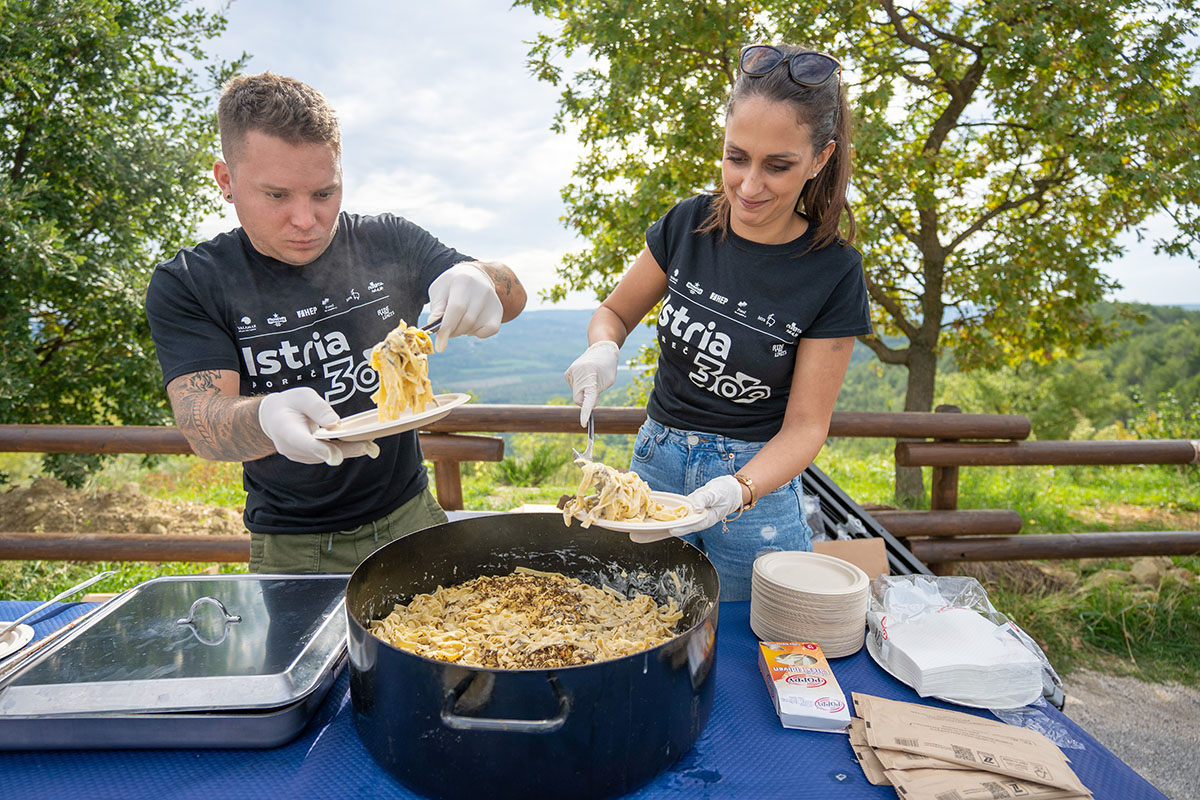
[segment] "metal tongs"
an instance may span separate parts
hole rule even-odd
[[[70,588],[31,610],[10,623],[0,631],[0,639],[4,638],[7,634],[23,622],[57,602],[76,593],[106,577],[116,573],[111,570],[102,572],[91,578]]]
[[[591,462],[593,459],[594,435],[594,414],[590,414],[587,421],[587,444],[583,454],[572,448],[573,457],[575,462],[581,466],[583,462]]]
[[[419,327],[419,329],[428,333],[436,332],[440,327],[443,318],[440,316],[433,320],[427,321],[427,323]]]

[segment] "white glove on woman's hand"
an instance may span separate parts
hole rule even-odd
[[[493,281],[482,269],[468,262],[464,262],[451,267],[436,278],[429,287],[430,308],[429,319],[441,318],[441,325],[435,336],[434,348],[438,352],[444,352],[449,339],[463,334],[484,338],[498,333],[503,315],[503,309]]]
[[[293,461],[306,464],[326,463],[330,466],[338,466],[345,458],[365,455],[375,459],[379,453],[379,448],[373,441],[357,442],[335,442],[318,440],[312,434],[317,428],[334,424],[341,418],[316,391],[308,387],[301,387],[264,395],[258,410],[260,427],[271,440],[280,454]]]
[[[742,485],[733,475],[724,475],[711,480],[688,495],[688,499],[693,507],[704,515],[703,519],[689,525],[671,529],[672,535],[682,535],[706,529],[738,511],[743,505]]]
[[[734,476],[726,475],[711,480],[688,495],[689,504],[702,514],[702,518],[688,525],[672,528],[668,532],[630,533],[629,538],[636,543],[647,543],[674,536],[681,536],[709,528],[716,524],[742,507],[742,485]]]
[[[618,365],[619,347],[614,341],[602,340],[588,347],[565,371],[564,376],[572,390],[573,400],[581,406],[580,423],[585,427],[597,403],[599,394],[614,384]]]

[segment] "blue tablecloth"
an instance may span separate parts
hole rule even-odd
[[[293,742],[272,750],[125,750],[0,752],[0,794],[23,800],[35,798],[201,798],[252,797],[257,800],[337,797],[410,799],[417,797],[374,763],[354,732],[347,672],[340,677],[306,729]],[[787,730],[780,725],[757,665],[757,641],[749,627],[749,603],[722,603],[718,628],[715,701],[710,721],[693,749],[669,770],[629,798],[747,798],[774,795],[848,798],[896,798],[894,789],[867,784],[844,735]],[[1137,800],[1166,797],[1064,715],[1047,705],[1043,711],[1065,740],[1082,747],[1063,748],[1078,776],[1098,800]],[[881,670],[863,650],[853,656],[832,660],[832,668],[847,698],[855,691],[902,700],[964,710],[919,696]],[[55,605],[30,623],[40,637],[86,612],[93,605],[80,603]],[[29,602],[0,602],[0,619],[12,619],[37,605]]]

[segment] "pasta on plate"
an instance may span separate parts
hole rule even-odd
[[[598,520],[617,521],[637,521],[652,520],[667,521],[680,519],[688,515],[689,509],[684,505],[669,507],[657,501],[651,496],[648,484],[633,472],[624,472],[595,461],[580,461],[584,475],[575,494],[566,501],[563,508],[564,522],[569,526],[573,518],[582,515],[581,524],[585,529]],[[597,493],[587,494],[594,487]]]
[[[518,567],[511,575],[481,576],[454,587],[440,587],[431,594],[417,594],[407,605],[397,604],[386,618],[369,621],[368,630],[386,643],[418,655],[468,666],[513,669],[543,669],[586,664],[629,655],[659,645],[675,636],[674,626],[683,616],[674,599],[659,607],[649,595],[639,594],[630,600],[609,587],[599,588],[565,575]]]
[[[428,333],[401,320],[382,342],[376,344],[371,353],[370,364],[379,374],[379,389],[370,397],[377,405],[380,423],[398,419],[408,408],[419,413],[431,402],[436,403],[429,378],[427,357],[432,351],[432,342]]]

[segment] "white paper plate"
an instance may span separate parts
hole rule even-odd
[[[315,438],[322,440],[361,441],[374,439],[418,428],[444,418],[452,410],[470,399],[468,394],[462,393],[435,394],[436,404],[427,405],[424,411],[415,414],[411,409],[403,413],[395,420],[387,422],[379,422],[377,409],[371,409],[342,419],[332,426],[319,428],[313,434]]]
[[[28,625],[21,624],[0,639],[0,660],[22,648],[32,640],[35,631]],[[0,621],[0,630],[5,628],[12,622],[10,621]]]
[[[650,497],[661,504],[668,507],[686,506],[690,512],[682,518],[662,521],[658,520],[632,521],[599,519],[593,522],[590,527],[598,527],[610,530],[632,533],[665,532],[673,528],[690,524],[703,518],[703,513],[694,509],[684,495],[667,492],[649,491]],[[581,512],[573,517],[581,522],[585,512]]]
[[[754,561],[753,571],[771,584],[799,593],[830,596],[852,594],[862,591],[870,583],[864,571],[853,564],[838,558],[822,554],[802,551],[777,551],[761,556]]]

